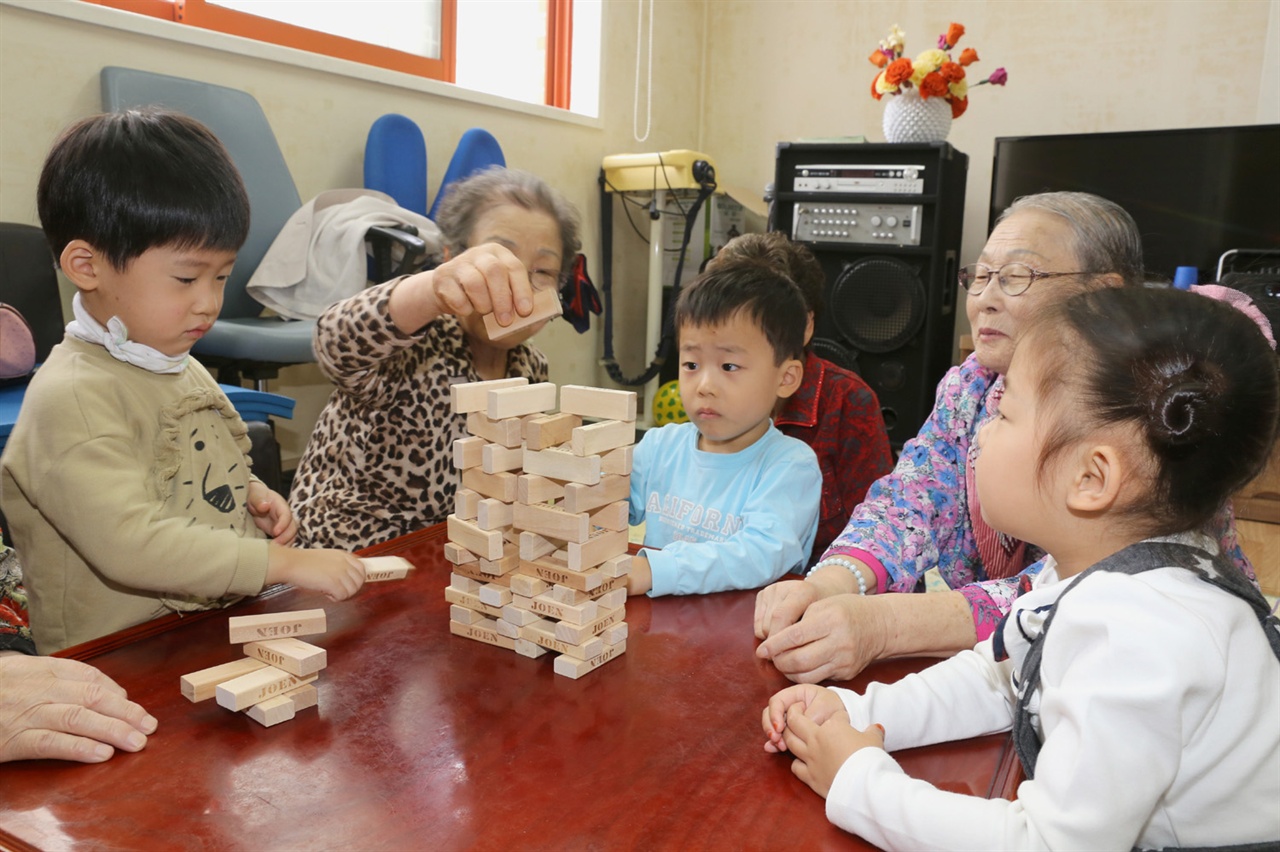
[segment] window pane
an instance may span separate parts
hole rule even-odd
[[[593,117],[599,117],[600,57],[600,41],[602,10],[602,0],[574,0],[573,19],[571,82],[571,112]]]
[[[295,0],[206,0],[211,4],[281,22],[355,40],[369,43],[432,59],[440,59],[440,32],[441,0],[325,0],[321,2],[299,2]]]
[[[545,0],[457,0],[456,82],[459,86],[534,104],[546,103],[546,42],[548,9]]]

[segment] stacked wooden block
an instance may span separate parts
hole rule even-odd
[[[625,618],[630,472],[635,433],[636,393],[569,385],[558,389],[551,383],[531,384],[524,378],[453,385],[450,396],[454,412],[466,414],[468,436],[454,442],[454,460],[462,475],[454,512],[447,520],[448,538],[444,553],[454,568],[445,596],[451,605],[451,633],[536,657],[555,651],[554,672],[575,679],[625,652],[627,631]]]

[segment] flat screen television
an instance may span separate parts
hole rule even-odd
[[[1149,280],[1171,280],[1178,265],[1198,267],[1200,284],[1216,280],[1219,258],[1230,249],[1251,250],[1235,256],[1245,263],[1263,264],[1268,270],[1280,266],[1280,257],[1258,254],[1252,250],[1280,251],[1280,124],[1230,127],[996,138],[989,224],[1017,197],[1042,191],[1071,190],[1092,192],[1117,202],[1133,216],[1141,232]]]

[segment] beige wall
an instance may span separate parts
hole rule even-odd
[[[975,91],[968,113],[955,124],[949,141],[971,157],[964,231],[966,256],[975,256],[983,241],[993,139],[999,135],[1280,122],[1280,0],[1187,0],[1177,3],[1136,0],[996,0],[863,3],[841,0],[656,0],[652,125],[644,143],[632,138],[637,6],[633,0],[605,0],[600,120],[565,120],[549,109],[517,107],[487,97],[457,98],[451,87],[198,31],[69,0],[0,0],[0,220],[35,223],[34,186],[44,152],[62,126],[99,108],[98,70],[109,63],[159,71],[245,89],[262,102],[304,200],[328,188],[360,185],[364,137],[371,122],[385,112],[400,112],[418,121],[428,139],[430,182],[433,189],[462,130],[483,125],[500,138],[509,163],[539,173],[567,194],[583,214],[585,251],[600,284],[596,175],[604,154],[694,148],[715,157],[721,180],[741,195],[759,195],[772,176],[776,141],[857,133],[879,142],[881,106],[866,93],[874,72],[866,57],[895,21],[906,31],[909,55],[925,48],[952,19],[964,23],[983,60],[974,70],[1010,69],[1009,86]],[[647,363],[642,334],[647,256],[617,207],[615,284],[619,359],[633,375]],[[553,381],[608,384],[597,362],[601,348],[598,323],[583,337],[557,323],[537,338],[552,360]],[[290,369],[274,387],[299,399],[298,418],[279,427],[287,459],[297,457],[329,388],[310,367]]]

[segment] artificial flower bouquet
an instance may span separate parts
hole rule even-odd
[[[953,119],[959,117],[967,110],[969,85],[965,68],[980,60],[975,49],[965,48],[954,62],[950,53],[965,32],[963,24],[951,23],[945,34],[939,35],[937,47],[923,52],[913,61],[903,56],[905,35],[895,23],[889,35],[869,57],[870,61],[881,69],[871,85],[871,95],[879,101],[886,94],[897,95],[911,88],[917,88],[922,99],[940,97],[950,104]],[[990,76],[972,85],[1005,85],[1009,74],[1000,66]]]

